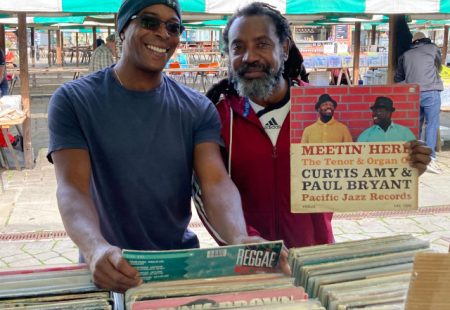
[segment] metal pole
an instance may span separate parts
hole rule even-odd
[[[52,62],[52,57],[51,53],[52,55],[51,42],[52,37],[51,35],[51,31],[49,28],[48,33],[48,63],[49,67],[51,66]]]
[[[390,15],[389,18],[389,31],[388,64],[388,84],[393,84],[394,82],[394,77],[396,69],[397,63],[397,36],[396,21],[399,16],[395,15]]]
[[[61,30],[60,32],[60,36],[61,42],[60,41],[61,51],[61,65],[64,66],[64,60],[65,56],[64,47],[64,34]]]
[[[76,65],[78,68],[79,64],[79,34],[80,33],[76,32],[75,43],[76,41]]]
[[[33,27],[30,28],[31,32],[30,34],[31,44],[31,50],[30,48],[31,55],[32,67],[35,67],[35,28]]]
[[[371,36],[371,45],[375,45],[376,39],[376,25],[372,25]]]
[[[448,50],[448,39],[449,27],[450,26],[446,25],[444,27],[444,38],[442,52],[442,64],[445,65],[446,65],[446,58]]]
[[[353,68],[353,85],[358,85],[359,79],[359,69],[360,51],[360,47],[361,27],[361,22],[357,22],[355,23],[354,44],[354,48],[353,55],[354,53]]]

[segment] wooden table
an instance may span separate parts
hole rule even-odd
[[[16,154],[16,150],[12,146],[8,136],[8,129],[12,126],[17,126],[20,135],[21,132],[19,127],[18,126],[22,125],[26,118],[26,116],[24,116],[20,118],[15,120],[11,120],[6,122],[1,122],[0,120],[0,128],[6,144],[7,144],[8,151],[9,150],[14,161],[15,166],[17,170],[21,170],[21,168]],[[1,150],[0,158],[0,162],[5,169],[9,169],[9,164],[6,156],[5,156],[3,148],[0,148]]]
[[[74,80],[80,77],[81,74],[89,72],[88,67],[58,67],[54,68],[29,68],[28,71],[33,88],[37,86],[37,76],[42,75],[46,75],[53,74],[59,76],[66,73],[70,73]],[[14,88],[17,80],[15,77],[19,76],[20,72],[18,68],[14,68],[7,71],[12,74],[12,78],[9,93],[12,94]]]
[[[52,74],[61,75],[65,73],[68,73],[73,74],[73,78],[74,80],[80,77],[81,73],[85,73],[89,72],[89,71],[88,67],[65,67],[61,68],[46,68],[42,69],[38,68],[30,68],[29,71],[29,75],[32,75],[32,78],[35,79],[37,74]]]
[[[437,152],[441,152],[442,151],[441,138],[440,127],[438,127],[437,136],[436,150]],[[445,113],[449,113],[450,111],[450,106],[441,106],[440,111]]]

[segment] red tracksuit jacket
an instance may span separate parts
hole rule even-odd
[[[330,243],[334,241],[331,223],[332,213],[294,214],[290,212],[290,122],[288,114],[281,128],[276,146],[272,145],[271,141],[249,103],[242,98],[225,98],[217,106],[222,122],[222,134],[228,157],[230,145],[230,113],[233,113],[233,121],[231,156],[231,177],[239,190],[242,199],[243,209],[249,235],[258,235],[268,240],[277,240],[282,239],[287,247],[299,247]],[[211,231],[211,225],[205,226]]]

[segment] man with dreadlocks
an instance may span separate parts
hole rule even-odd
[[[249,235],[258,236],[270,240],[283,239],[287,247],[298,247],[330,243],[334,241],[330,217],[323,213],[307,214],[294,214],[290,212],[290,87],[297,83],[302,66],[301,56],[293,41],[288,22],[278,11],[263,3],[253,3],[238,11],[231,17],[223,33],[225,51],[229,57],[229,80],[223,80],[210,89],[207,95],[217,106],[222,122],[222,136],[224,141],[229,174],[240,191],[245,218]],[[416,153],[427,152],[414,144],[412,158],[420,161],[422,172],[430,156],[421,157]],[[207,218],[203,215],[202,219],[211,231]]]
[[[269,240],[283,239],[287,247],[295,247],[329,243],[333,242],[331,223],[324,214],[291,214],[290,209],[290,159],[289,155],[290,141],[289,133],[290,129],[289,113],[290,109],[290,86],[300,82],[298,78],[302,69],[302,56],[293,42],[288,22],[279,12],[267,4],[255,2],[237,11],[230,19],[223,33],[225,51],[229,57],[229,80],[224,80],[213,86],[206,95],[214,102],[219,101],[217,106],[222,122],[222,134],[227,152],[229,174],[240,191],[249,235],[258,235]],[[221,94],[225,95],[219,100]]]

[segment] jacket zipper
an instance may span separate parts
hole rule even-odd
[[[279,214],[277,211],[277,205],[278,189],[276,177],[277,176],[276,171],[277,173],[277,158],[278,156],[276,144],[273,148],[272,156],[273,158],[273,174],[274,178],[273,183],[274,192],[273,199],[273,210],[275,225],[275,234],[276,240],[278,240],[280,235],[279,228],[279,222],[280,222],[279,218]]]
[[[275,227],[275,237],[277,240],[280,239],[279,226],[279,222],[280,222],[278,213],[277,212],[277,203],[276,198],[278,195],[278,191],[277,184],[275,176],[276,176],[276,170],[278,154],[277,147],[276,145],[272,147],[272,153],[273,163],[272,165],[274,178],[273,183],[274,192],[272,204],[272,208]],[[260,130],[264,131],[263,132],[270,144],[272,144],[272,143],[269,137],[262,126],[258,126]],[[254,124],[254,122],[250,121],[250,123]],[[280,132],[280,134],[282,129],[281,127]],[[258,124],[261,125],[261,123]]]

